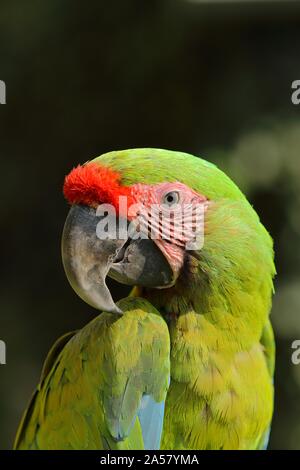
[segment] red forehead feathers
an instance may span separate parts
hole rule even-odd
[[[90,163],[83,166],[79,165],[70,172],[66,177],[64,182],[63,191],[65,197],[70,204],[83,204],[91,206],[95,206],[101,203],[108,203],[113,205],[117,210],[119,206],[119,196],[125,196],[131,198],[131,191],[129,187],[123,186],[120,183],[121,177],[118,172],[114,171],[109,168],[94,163]],[[128,205],[131,203],[128,200]]]

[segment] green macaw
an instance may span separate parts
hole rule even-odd
[[[81,330],[66,335],[57,342],[50,352],[43,369],[40,382],[20,425],[15,443],[17,449],[263,449],[267,444],[273,408],[274,339],[269,316],[275,271],[272,241],[256,213],[237,186],[213,164],[188,154],[158,149],[134,149],[108,153],[72,170],[65,180],[63,192],[71,207],[63,232],[62,253],[66,274],[73,288],[83,300],[103,312]],[[135,286],[129,297],[115,303],[105,282],[107,275],[122,283]],[[201,208],[202,219],[196,217],[196,209]],[[175,230],[184,225],[186,230]]]

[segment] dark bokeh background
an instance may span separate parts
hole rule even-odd
[[[203,156],[215,162],[231,176],[248,195],[275,240],[278,275],[272,316],[277,338],[276,404],[270,448],[300,448],[300,367],[291,364],[291,341],[300,338],[300,289],[299,246],[300,224],[300,108],[291,103],[291,81],[300,78],[300,2],[214,3],[191,2],[182,0],[76,2],[69,0],[25,0],[2,1],[0,5],[0,78],[7,83],[7,104],[0,106],[0,132],[1,182],[0,186],[1,230],[0,338],[7,342],[7,365],[0,367],[0,448],[11,447],[18,420],[38,379],[44,357],[56,338],[65,332],[82,326],[96,314],[76,296],[66,281],[60,260],[60,238],[67,210],[61,191],[64,176],[74,165],[110,150],[148,146],[181,150]]]

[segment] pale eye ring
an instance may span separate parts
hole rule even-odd
[[[177,204],[178,204],[180,198],[179,196],[179,192],[175,191],[171,191],[171,192],[166,193],[163,198],[163,203],[169,205],[167,206],[171,206]]]

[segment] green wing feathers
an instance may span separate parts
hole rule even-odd
[[[45,364],[41,382],[21,423],[15,444],[15,449],[144,449],[141,426],[137,414],[143,395],[149,395],[158,403],[164,401],[169,384],[170,366],[170,343],[167,325],[153,306],[143,299],[131,297],[120,301],[118,305],[125,312],[123,316],[104,312],[81,330],[63,337],[50,352]]]

